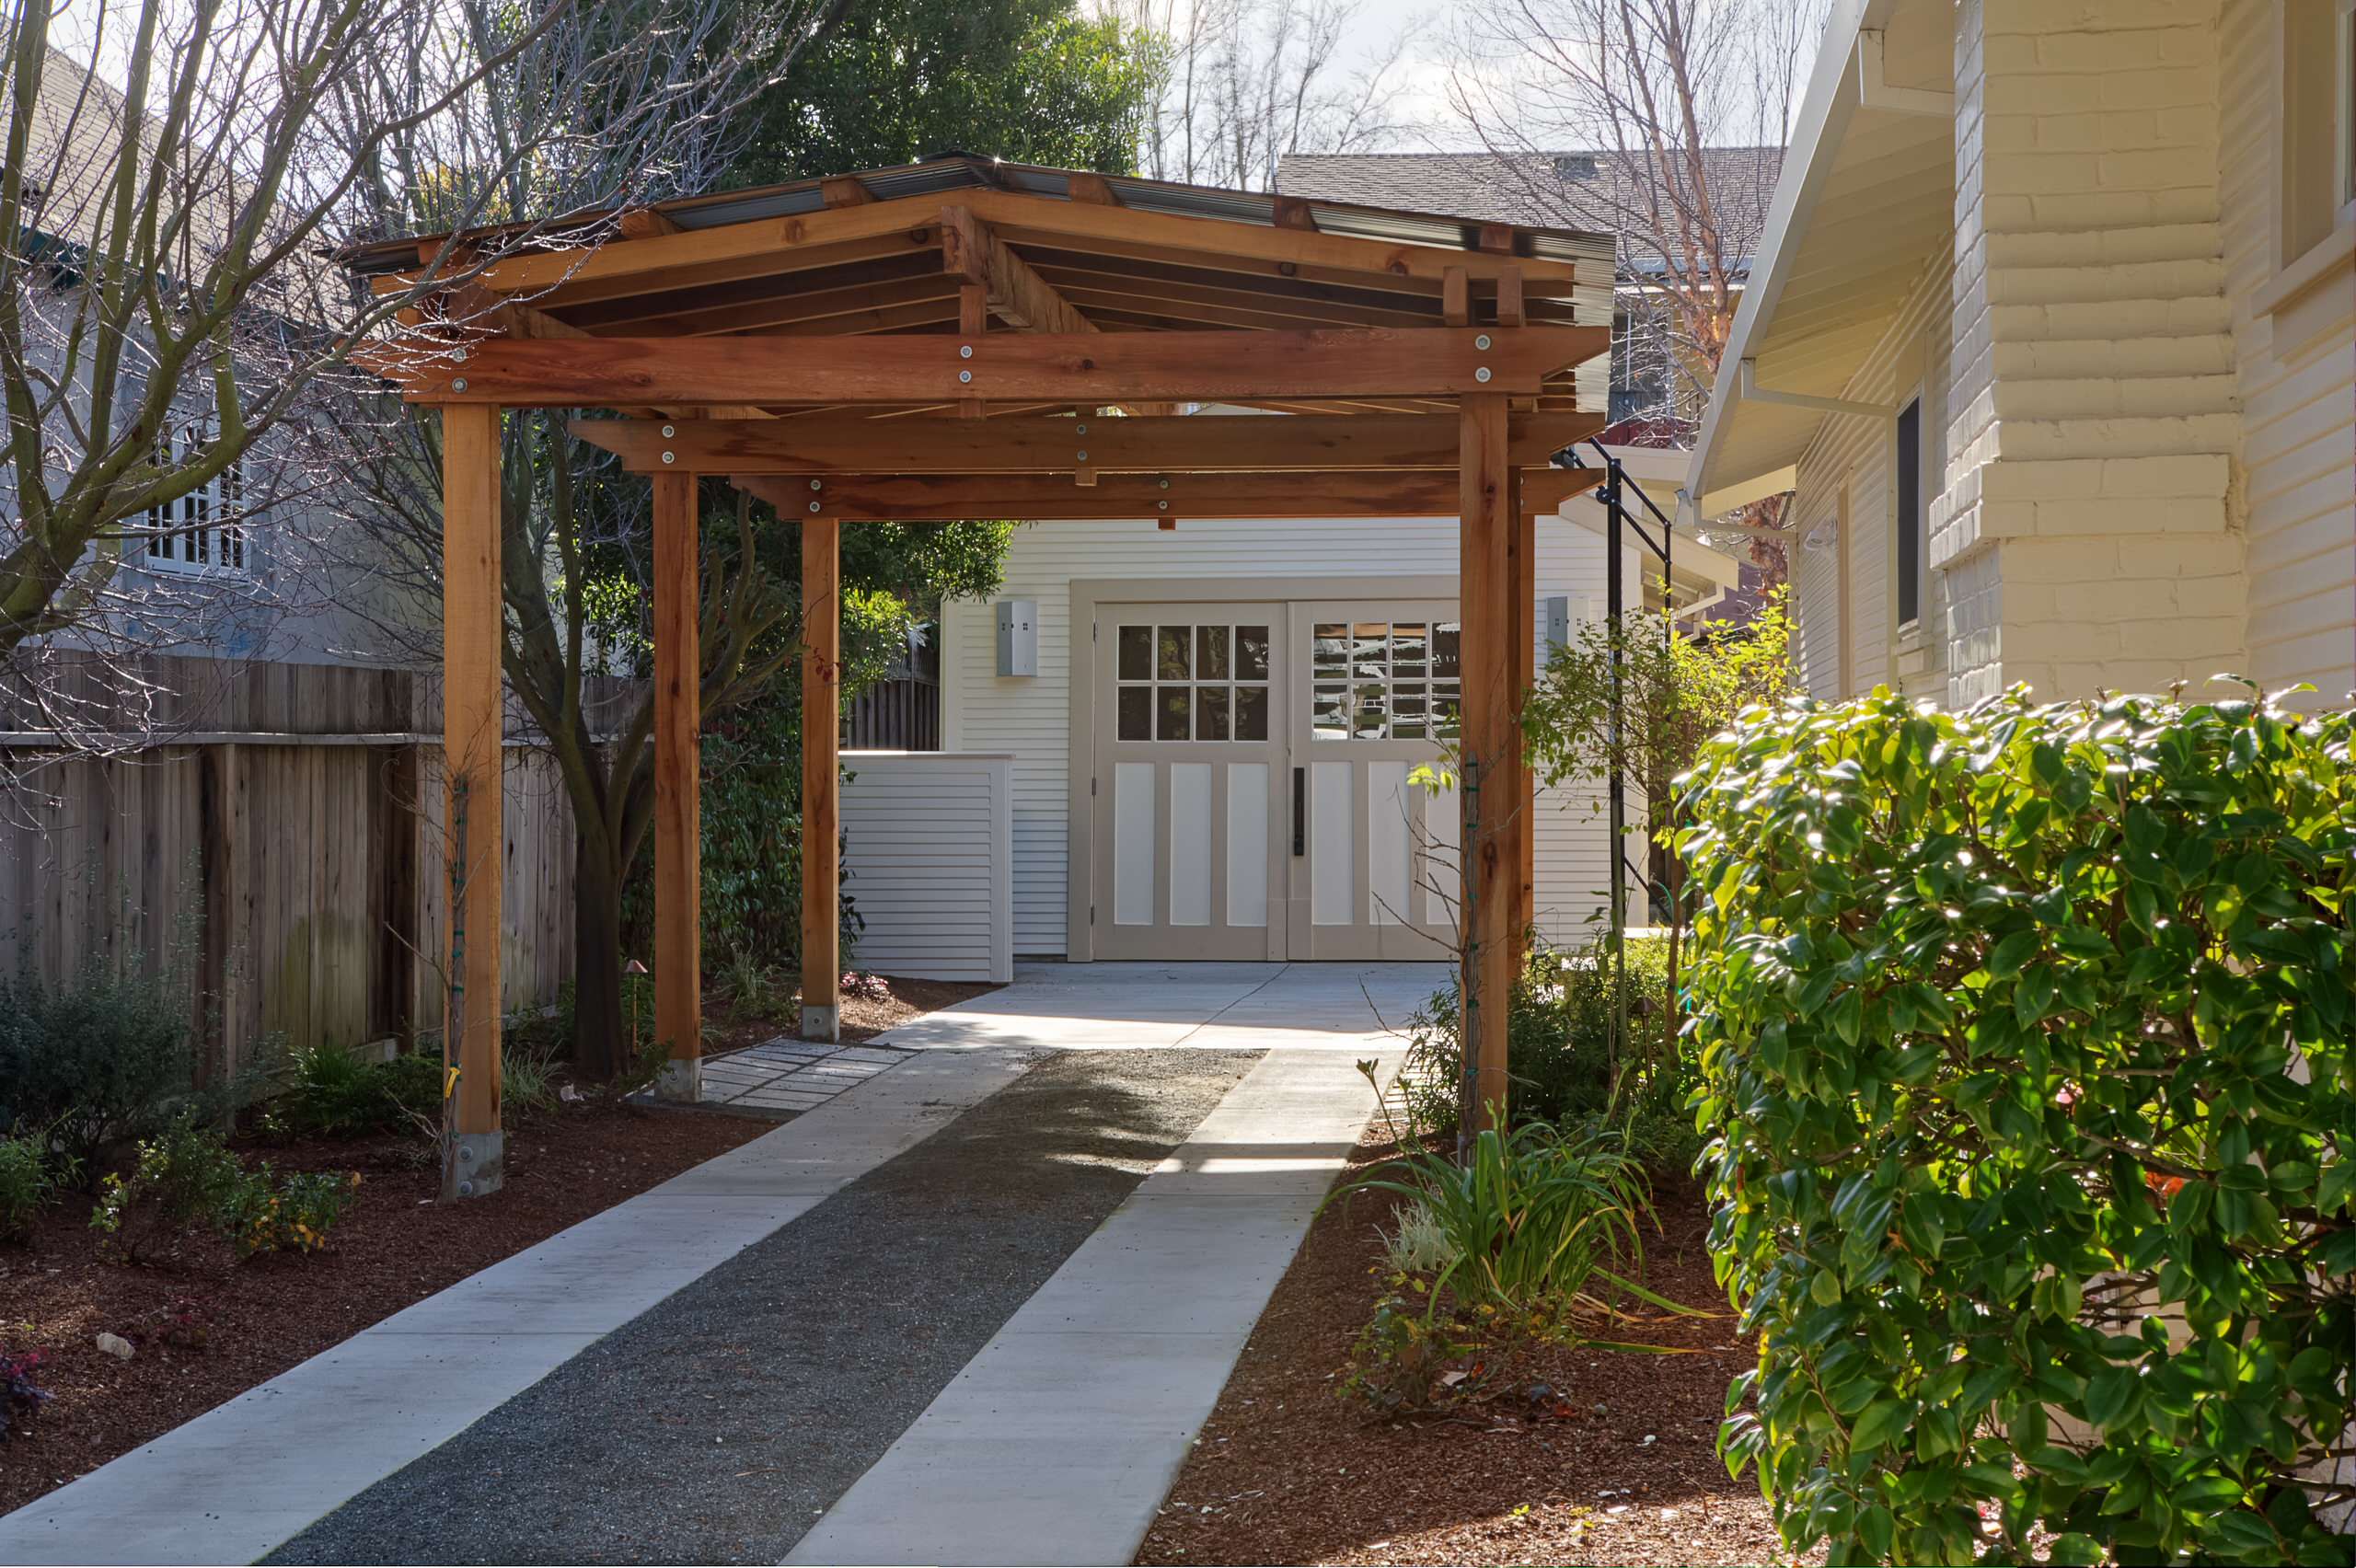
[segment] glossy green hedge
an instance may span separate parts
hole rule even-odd
[[[1681,845],[1701,889],[1691,993],[1719,1275],[1761,1340],[1759,1364],[1732,1387],[1720,1446],[1732,1470],[1755,1462],[1790,1547],[1830,1541],[1831,1562],[2027,1562],[2046,1531],[2055,1562],[2350,1562],[2356,1540],[2324,1528],[2350,1495],[2306,1480],[2349,1424],[2355,1326],[2356,949],[2348,930],[2356,867],[2356,778],[2348,714],[2308,720],[2252,701],[2181,708],[2154,698],[2037,707],[2016,693],[1958,715],[1923,710],[1881,691],[1852,704],[1760,711],[1709,745],[1687,782]]]

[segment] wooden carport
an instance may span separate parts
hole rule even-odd
[[[697,478],[722,477],[801,521],[805,617],[803,1032],[830,1039],[837,1027],[837,544],[843,523],[933,518],[1131,519],[1456,516],[1461,518],[1463,986],[1483,1103],[1505,1101],[1506,996],[1531,900],[1530,786],[1516,721],[1531,651],[1533,521],[1600,477],[1548,461],[1604,421],[1578,407],[1573,370],[1608,354],[1609,322],[1577,318],[1577,264],[1560,233],[959,158],[643,208],[583,230],[596,244],[513,254],[454,280],[445,320],[429,311],[370,360],[445,424],[445,663],[455,930],[499,930],[499,876],[467,874],[499,840],[500,548],[496,505],[500,409],[552,406],[612,411],[572,428],[653,479],[657,1027],[674,1055],[665,1093],[694,1097],[699,1048]],[[459,1142],[487,1190],[500,1158],[497,1009],[470,1018],[463,998],[499,996],[497,942],[476,940],[451,955]],[[438,237],[354,248],[352,264],[392,280],[468,248]],[[1207,404],[1289,417],[1232,418],[1178,410]]]

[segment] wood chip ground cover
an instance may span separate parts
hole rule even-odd
[[[1667,1356],[1551,1346],[1516,1356],[1487,1378],[1495,1396],[1444,1418],[1386,1422],[1335,1396],[1355,1338],[1385,1287],[1379,1225],[1388,1225],[1393,1205],[1381,1193],[1338,1201],[1320,1216],[1265,1314],[1138,1557],[1138,1563],[1486,1563],[1739,1564],[1787,1562],[1753,1479],[1730,1480],[1713,1448],[1727,1379],[1754,1355],[1726,1316],[1612,1331],[1618,1336],[1690,1351]],[[1722,1311],[1725,1298],[1711,1276],[1700,1196],[1689,1190],[1661,1193],[1662,1235],[1648,1238],[1648,1283],[1673,1300]],[[1354,1176],[1392,1151],[1371,1139],[1355,1154]],[[1528,1389],[1543,1382],[1554,1398],[1533,1406]]]

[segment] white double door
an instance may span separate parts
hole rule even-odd
[[[1440,737],[1453,734],[1460,685],[1455,605],[1443,600],[1099,605],[1092,648],[1091,949],[1098,958],[1424,960],[1445,956],[1453,932],[1459,813],[1455,792],[1415,782],[1415,770],[1440,758]]]

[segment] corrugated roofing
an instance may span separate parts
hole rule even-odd
[[[1611,257],[1614,248],[1611,235],[1471,213],[1417,212],[1310,196],[1309,210],[1322,233],[1445,248],[1476,249],[1478,225],[1504,222],[1517,229],[1518,249],[1535,258],[1576,262]],[[847,175],[879,201],[993,188],[1068,201],[1071,171],[959,155]],[[653,204],[652,209],[687,230],[818,212],[826,207],[820,179],[693,196]],[[1276,194],[1192,186],[1123,176],[1104,176],[1103,179],[1126,207],[1149,212],[1276,226]],[[398,271],[416,265],[420,240],[443,237],[435,235],[352,243],[341,253],[347,265],[363,273]],[[597,232],[614,214],[598,212],[554,226],[543,236],[551,248]]]

